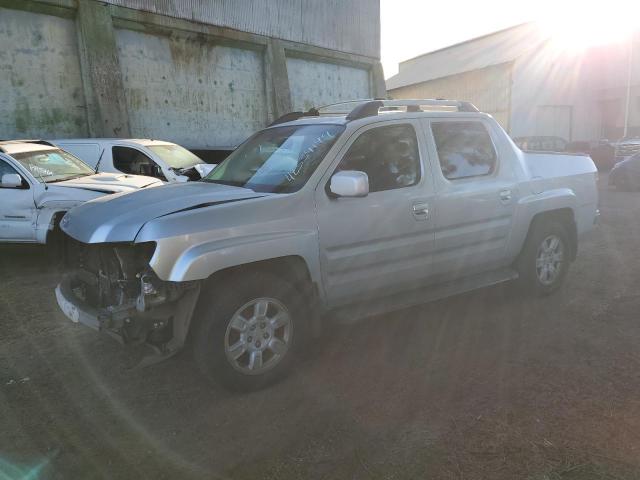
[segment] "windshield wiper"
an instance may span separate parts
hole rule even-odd
[[[51,180],[47,183],[54,183],[64,181],[71,180],[91,175],[92,174],[75,174],[68,177],[61,178],[53,180]],[[60,175],[64,175],[66,174],[62,174]]]

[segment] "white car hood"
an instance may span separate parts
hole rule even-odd
[[[156,218],[190,210],[211,207],[220,204],[261,197],[268,195],[243,188],[203,182],[170,183],[159,188],[141,190],[131,193],[101,197],[85,203],[66,214],[61,223],[62,230],[75,239],[85,243],[124,242],[133,242],[138,233],[146,223]]]
[[[115,193],[129,192],[152,186],[158,186],[163,184],[160,180],[152,177],[133,175],[110,173],[100,173],[92,175],[54,183],[53,185],[74,188],[79,188],[108,194]]]

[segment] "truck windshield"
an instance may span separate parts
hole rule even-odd
[[[177,169],[181,169],[190,168],[196,165],[206,163],[201,159],[190,151],[179,145],[171,144],[165,145],[154,145],[147,147],[165,162],[170,168]]]
[[[60,149],[52,149],[50,150],[41,150],[33,152],[27,152],[12,154],[12,157],[21,163],[35,178],[41,182],[52,183],[90,175],[95,173],[93,169],[76,157]]]
[[[299,190],[306,182],[339,136],[344,131],[344,127],[339,125],[294,125],[267,129],[257,133],[238,148],[207,176],[202,180],[209,182],[243,187],[262,192],[277,193],[289,193]]]

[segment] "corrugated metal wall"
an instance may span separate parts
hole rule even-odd
[[[445,77],[396,89],[389,92],[392,97],[397,99],[420,98],[443,98],[470,101],[482,111],[491,114],[508,132],[510,128],[510,111],[512,62],[501,64]]]
[[[262,128],[267,120],[267,113],[262,54],[255,51],[219,46],[201,39],[159,36],[128,30],[117,30],[116,35],[132,136],[144,138],[162,138],[199,149],[230,147],[237,145],[257,129]]]
[[[294,58],[287,58],[287,65],[293,109],[298,110],[307,110],[312,107],[350,100],[370,97],[369,71],[362,69]]]
[[[66,19],[0,8],[0,93],[0,136],[4,138],[27,137],[37,138],[49,136],[53,132],[66,136],[86,136],[88,132],[85,101],[78,57],[77,36],[74,21]]]
[[[336,50],[379,58],[380,54],[379,0],[105,0],[107,3],[195,21],[323,47]]]

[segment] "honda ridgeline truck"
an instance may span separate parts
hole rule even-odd
[[[282,377],[296,362],[309,339],[323,331],[328,312],[363,317],[510,280],[517,280],[531,293],[546,295],[559,289],[578,250],[578,239],[595,225],[598,213],[597,172],[591,158],[581,155],[521,152],[493,118],[465,102],[433,100],[391,101],[376,100],[289,114],[247,140],[203,180],[93,200],[67,213],[60,226],[76,245],[78,260],[56,289],[58,304],[69,319],[111,334],[128,343],[145,341],[155,347],[157,358],[167,358],[189,344],[203,372],[231,388],[248,390],[262,387]]]

